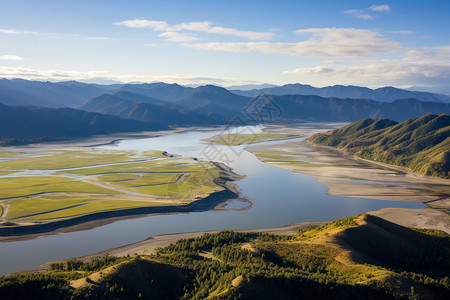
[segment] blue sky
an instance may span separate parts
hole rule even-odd
[[[153,81],[176,82],[183,84],[202,84],[211,83],[223,85],[262,83],[284,84],[296,82],[318,86],[341,84],[353,84],[375,87],[389,85],[401,87],[418,86],[446,86],[450,79],[450,1],[199,1],[83,1],[40,1],[0,0],[0,77],[45,80],[78,80],[91,82],[134,81],[149,82]]]

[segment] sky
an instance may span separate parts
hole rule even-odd
[[[374,87],[393,86],[403,88],[414,86],[435,89],[447,89],[450,78],[450,1],[348,1],[344,0],[310,1],[220,1],[76,0],[41,1],[0,0],[0,78],[17,78],[58,81],[74,80],[99,83],[126,82],[148,82],[159,81],[184,84],[217,84],[223,86],[268,83],[280,85],[290,83],[310,84],[318,87],[338,84]]]

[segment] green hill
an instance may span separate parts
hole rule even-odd
[[[154,255],[116,258],[107,256],[87,262],[73,259],[51,265],[51,270],[43,273],[16,274],[0,278],[0,295],[5,299],[207,299],[449,299],[450,293],[450,238],[445,232],[431,230],[416,230],[403,227],[370,215],[361,215],[332,222],[320,227],[310,228],[295,235],[275,235],[226,231],[215,234],[206,234],[198,238],[184,239],[160,249]]]
[[[446,114],[439,115],[427,115],[420,118],[413,118],[401,123],[385,119],[374,120],[370,119],[361,120],[329,132],[316,134],[310,137],[308,141],[321,145],[336,147],[343,149],[349,153],[365,159],[406,167],[413,171],[426,175],[448,178],[450,167],[450,115]]]

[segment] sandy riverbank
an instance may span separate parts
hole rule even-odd
[[[303,163],[272,163],[278,166],[297,172],[313,176],[328,187],[328,194],[333,195],[396,201],[403,201],[424,203],[431,207],[430,209],[413,210],[398,208],[387,208],[373,213],[395,223],[406,226],[441,229],[450,233],[450,218],[448,214],[450,210],[450,180],[414,174],[405,168],[360,159],[346,154],[339,149],[315,145],[303,140],[297,140],[281,144],[261,146],[256,145],[248,147],[247,150],[254,153],[262,152],[283,155],[294,155],[302,158]],[[274,133],[281,132],[303,135],[307,137],[315,133],[340,126],[341,124],[328,124],[315,127],[313,123],[310,127],[303,128],[294,126],[287,128],[280,126],[268,126],[265,131]]]
[[[261,152],[268,152],[283,155],[293,155],[300,156],[305,163],[292,164],[280,163],[273,163],[281,167],[290,169],[296,172],[312,175],[328,187],[328,194],[344,196],[379,199],[384,200],[418,202],[425,203],[438,207],[450,207],[450,180],[414,174],[405,168],[366,160],[347,155],[339,149],[315,145],[303,140],[297,140],[281,144],[261,146],[256,145],[248,147],[247,150],[254,153]],[[286,129],[275,126],[269,127],[264,131],[275,132],[286,130],[307,136],[323,130],[323,128],[302,128],[294,127]]]

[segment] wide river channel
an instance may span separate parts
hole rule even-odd
[[[190,130],[182,133],[150,138],[122,140],[110,145],[97,147],[103,149],[130,150],[163,150],[175,155],[205,159],[214,156],[216,161],[221,161],[229,164],[233,171],[247,177],[237,182],[242,196],[252,201],[254,206],[245,210],[234,210],[214,211],[160,215],[120,221],[92,229],[23,241],[0,243],[0,276],[14,271],[32,268],[48,261],[63,259],[80,256],[140,241],[154,235],[201,231],[229,229],[250,229],[278,227],[298,222],[334,220],[385,207],[421,208],[426,206],[418,203],[399,202],[326,195],[327,187],[313,177],[264,163],[259,160],[251,153],[244,150],[245,145],[231,147],[218,145],[213,146],[200,140],[222,133],[221,129],[215,130]],[[261,131],[260,127],[254,126],[235,130],[239,132],[257,133]],[[235,208],[242,204],[241,202],[231,202],[228,207]],[[257,144],[283,143],[283,140]]]

